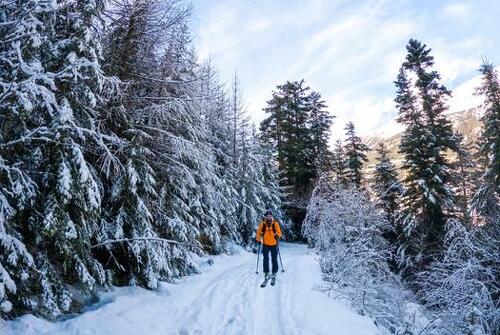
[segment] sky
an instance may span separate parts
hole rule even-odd
[[[222,80],[230,84],[236,70],[242,86],[248,111],[257,123],[266,117],[262,111],[276,86],[287,81],[304,79],[309,87],[321,94],[328,106],[328,111],[336,117],[332,129],[332,140],[343,137],[345,123],[353,121],[361,135],[366,136],[390,123],[397,113],[393,101],[395,94],[394,81],[406,54],[405,46],[410,38],[416,38],[431,47],[435,62],[435,69],[439,71],[446,86],[455,92],[449,102],[451,112],[478,105],[479,99],[471,95],[479,80],[477,70],[483,58],[500,65],[500,0],[447,1],[415,0],[247,0],[193,0],[193,16],[191,21],[194,43],[200,60],[210,58],[218,69]]]

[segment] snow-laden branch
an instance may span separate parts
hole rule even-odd
[[[106,245],[110,244],[119,243],[141,241],[148,241],[155,242],[172,244],[189,246],[194,247],[201,247],[205,245],[203,245],[197,241],[195,242],[197,243],[189,243],[166,239],[161,238],[149,237],[139,237],[135,238],[127,238],[111,240],[104,241],[100,243],[91,246],[91,248],[95,248]]]

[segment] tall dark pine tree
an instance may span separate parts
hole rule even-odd
[[[454,198],[450,185],[449,174],[450,164],[445,156],[447,149],[455,150],[456,145],[450,122],[445,116],[446,100],[451,94],[440,82],[440,75],[432,68],[434,61],[427,46],[412,38],[406,46],[408,53],[396,81],[397,95],[395,101],[399,110],[398,121],[406,126],[400,145],[400,151],[404,156],[403,168],[405,172],[404,182],[406,189],[402,202],[405,213],[403,221],[406,236],[401,241],[400,251],[406,268],[411,272],[435,259],[441,250],[445,224],[454,206]],[[416,78],[414,84],[409,78],[410,73]]]
[[[358,188],[362,188],[363,178],[363,165],[368,161],[366,153],[369,149],[362,141],[362,140],[356,133],[354,124],[351,122],[349,122],[344,129],[346,130],[346,140],[345,147],[347,162],[347,176],[350,182],[354,183]]]
[[[473,208],[493,224],[498,223],[500,215],[500,111],[500,81],[497,72],[492,64],[485,62],[480,69],[483,80],[481,85],[478,89],[478,93],[484,96],[484,107],[485,113],[482,119],[484,125],[480,139],[480,148],[479,152],[480,158],[484,163],[484,173],[480,179],[480,186],[473,200]]]
[[[297,236],[300,236],[301,229],[300,225],[305,215],[305,211],[313,185],[322,163],[326,161],[329,154],[327,148],[328,134],[332,119],[325,110],[326,106],[319,93],[312,91],[301,80],[277,86],[277,90],[273,92],[271,99],[267,102],[267,106],[264,110],[269,116],[260,124],[261,138],[265,146],[270,147],[274,153],[282,178],[281,185],[289,189],[291,196],[286,202],[290,204],[288,211],[296,226],[294,230]]]
[[[321,95],[316,92],[312,92],[310,96],[310,113],[309,117],[312,146],[314,154],[316,158],[315,163],[318,171],[331,171],[331,153],[328,149],[329,131],[333,118],[326,109],[327,107],[324,100],[322,100]]]

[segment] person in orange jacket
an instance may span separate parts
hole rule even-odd
[[[278,241],[282,236],[281,228],[277,220],[274,219],[272,212],[268,210],[265,214],[265,217],[260,223],[256,233],[256,239],[258,243],[262,243],[263,263],[263,270],[266,279],[269,278],[269,253],[271,254],[272,268],[272,278],[274,279],[278,270],[278,246],[277,248]]]

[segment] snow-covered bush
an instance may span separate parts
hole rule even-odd
[[[385,217],[369,199],[365,193],[352,186],[351,187],[331,182],[330,177],[324,176],[318,183],[313,193],[303,228],[304,235],[320,254],[320,263],[324,279],[328,284],[324,287],[334,296],[348,301],[359,313],[371,316],[378,323],[393,333],[406,329],[416,329],[406,309],[406,303],[412,299],[412,295],[403,289],[399,276],[391,272],[388,262],[390,254],[390,248],[382,233],[390,228]]]
[[[492,251],[485,248],[481,240],[485,237],[482,233],[482,227],[468,228],[457,220],[450,220],[447,226],[447,231],[444,244],[444,254],[441,259],[431,264],[430,268],[420,274],[418,279],[422,288],[418,293],[419,297],[426,303],[426,307],[435,313],[442,321],[442,334],[465,334],[478,335],[493,334],[500,326],[500,316],[498,300],[499,285],[498,281],[500,268],[498,266],[498,240],[495,241],[495,236],[488,235],[487,239],[493,239],[492,244],[496,244],[496,256],[488,254]]]

